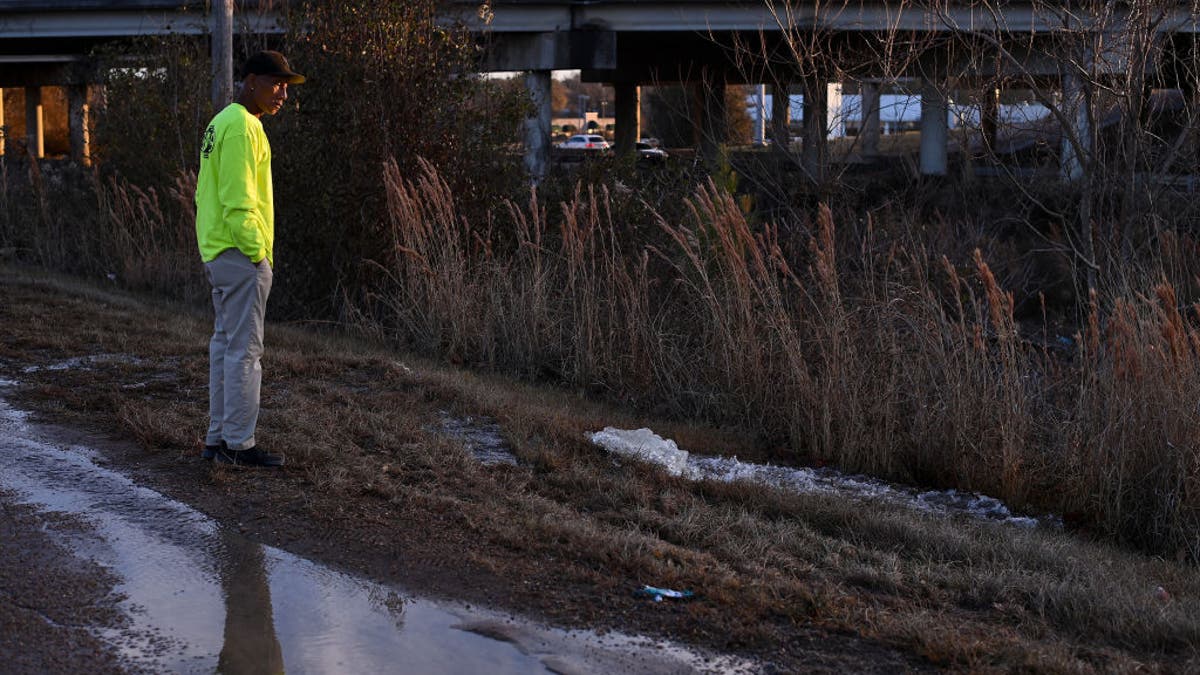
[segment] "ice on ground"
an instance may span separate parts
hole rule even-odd
[[[501,464],[517,465],[518,461],[502,435],[500,426],[492,418],[467,416],[462,418],[452,416],[446,411],[441,411],[441,432],[462,442],[466,450],[482,464],[486,466]]]
[[[737,458],[691,454],[678,448],[674,441],[662,438],[649,429],[626,430],[608,427],[591,435],[592,442],[615,454],[631,457],[663,466],[670,474],[694,480],[710,480],[727,482],[748,481],[798,493],[823,494],[848,498],[882,500],[937,514],[962,514],[980,519],[1031,528],[1043,523],[1053,526],[1061,524],[1057,518],[1050,517],[1039,519],[1014,515],[1002,501],[988,496],[955,490],[923,491],[913,487],[896,485],[862,475],[851,475],[829,468],[797,468],[741,462]]]
[[[23,368],[22,373],[32,373],[44,371],[87,370],[94,364],[110,362],[126,363],[132,365],[142,365],[144,360],[135,356],[124,354],[97,354],[70,358],[63,361],[43,366],[34,365]]]
[[[1034,528],[1041,524],[1037,518],[1014,516],[1003,502],[995,498],[975,493],[953,490],[920,492],[914,499],[921,506],[933,511],[953,512],[958,511],[970,513],[981,518],[1000,521],[1021,527]]]
[[[704,456],[694,455],[688,466],[688,477],[697,480],[714,480],[728,482],[744,480],[760,483],[787,490],[798,492],[840,494],[863,498],[886,498],[894,488],[883,482],[865,476],[848,475],[830,468],[797,468],[741,462],[735,457]]]
[[[80,369],[86,369],[91,362],[91,357],[74,357],[64,361],[44,366],[28,366],[22,369],[22,373],[32,373],[42,371],[56,371]]]
[[[649,429],[623,430],[607,426],[605,429],[590,436],[592,442],[615,454],[639,459],[661,465],[673,476],[683,476],[688,467],[689,453],[678,448],[674,441],[662,438]]]

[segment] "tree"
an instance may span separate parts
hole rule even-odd
[[[553,113],[559,113],[567,110],[570,105],[569,89],[560,80],[554,79],[551,84],[551,102]]]
[[[686,147],[694,145],[696,141],[693,120],[695,104],[694,95],[684,86],[645,87],[643,94],[647,113],[643,121],[643,127],[649,135],[656,137],[667,147]],[[727,145],[746,145],[752,140],[753,123],[746,106],[747,87],[738,85],[726,87],[725,98],[727,138]]]
[[[556,80],[552,86],[552,99],[556,111],[561,111],[576,115],[582,114],[578,107],[581,95],[587,97],[587,110],[600,110],[604,105],[611,111],[613,108],[614,92],[612,88],[601,83],[583,82],[577,76]],[[553,91],[556,86],[561,91],[562,101]]]
[[[476,75],[478,54],[474,39],[465,28],[446,28],[439,21],[438,0],[344,0],[308,3],[294,24],[296,29],[287,48],[291,62],[308,77],[308,83],[293,89],[291,103],[297,107],[270,123],[275,160],[280,222],[288,222],[288,236],[280,238],[280,265],[289,267],[289,302],[278,309],[296,314],[324,313],[338,305],[345,288],[369,288],[367,259],[383,262],[395,252],[386,245],[386,205],[381,173],[385,162],[394,159],[403,171],[416,171],[422,160],[433,163],[455,191],[473,197],[467,203],[488,203],[488,194],[505,193],[521,180],[519,174],[494,170],[493,162],[515,138],[528,106],[528,93],[517,83],[488,80]]]
[[[753,140],[753,121],[747,109],[747,99],[750,89],[745,85],[732,85],[727,87],[725,96],[728,140],[728,145],[747,145]]]

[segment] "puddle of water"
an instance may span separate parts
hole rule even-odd
[[[742,462],[734,458],[697,455],[679,449],[673,441],[661,438],[648,429],[624,430],[609,427],[590,436],[592,442],[616,454],[633,457],[664,466],[670,473],[694,480],[712,480],[729,482],[744,480],[794,492],[828,494],[846,498],[883,500],[942,515],[963,514],[979,519],[1030,528],[1040,526],[1061,527],[1061,520],[1052,516],[1034,518],[1013,515],[1003,502],[992,497],[953,490],[939,491],[922,491],[912,487],[896,485],[861,475],[848,475],[831,468],[793,468]]]
[[[471,416],[460,418],[452,416],[446,411],[439,411],[442,417],[440,429],[442,433],[463,443],[464,447],[482,464],[487,465],[504,464],[517,465],[518,461],[511,448],[503,438],[500,426],[492,418]]]
[[[623,634],[560,630],[482,608],[419,598],[395,587],[362,580],[275,548],[261,546],[223,527],[202,514],[95,463],[99,452],[56,442],[53,430],[36,427],[0,397],[0,485],[40,508],[79,515],[93,524],[91,532],[72,535],[66,545],[78,555],[95,559],[123,580],[115,590],[124,597],[119,606],[131,619],[129,627],[96,631],[130,663],[157,672],[207,673],[220,672],[355,673],[376,672],[467,673],[757,672],[757,665],[731,657],[706,655],[674,644]]]

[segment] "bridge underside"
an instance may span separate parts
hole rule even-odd
[[[1074,94],[1083,78],[1094,88],[1137,78],[1146,97],[1155,89],[1181,89],[1189,102],[1195,98],[1200,50],[1191,31],[1158,35],[1147,58],[1119,39],[1086,43],[1087,33],[959,34],[936,31],[889,32],[860,30],[837,32],[805,30],[773,31],[618,31],[592,28],[550,32],[509,32],[489,35],[490,53],[485,69],[541,73],[541,77],[527,79],[533,99],[549,106],[549,70],[581,69],[583,80],[610,84],[616,89],[617,152],[631,153],[640,131],[636,100],[639,85],[691,85],[696,103],[691,106],[699,155],[715,160],[725,139],[722,122],[726,86],[741,84],[769,84],[783,100],[798,86],[805,102],[802,164],[808,176],[821,181],[826,154],[829,87],[852,83],[866,101],[878,101],[879,83],[904,81],[920,90],[922,103],[920,167],[923,173],[938,175],[947,172],[947,131],[950,93],[974,90],[982,108],[979,113],[986,147],[995,147],[1000,89],[1035,89],[1043,99],[1057,101],[1076,126],[1063,134],[1084,140],[1069,147],[1063,140],[1064,176],[1073,177],[1083,169],[1079,151],[1089,152],[1087,115],[1078,111],[1090,102],[1090,94]],[[757,137],[789,138],[790,111],[785,103],[772,109],[771,134],[761,125]],[[863,157],[877,154],[879,114],[863,111]],[[526,160],[535,176],[545,170],[549,153],[541,149],[542,157]],[[544,137],[526,139],[528,148],[548,148]],[[542,110],[538,117],[549,120],[549,111]]]
[[[826,35],[811,33],[757,33],[741,31],[714,33],[662,32],[617,32],[588,30],[556,33],[513,33],[491,36],[485,71],[581,70],[585,81],[647,85],[701,82],[717,73],[729,84],[787,83],[813,76],[854,80],[925,78],[959,83],[964,87],[995,81],[1055,81],[1075,65],[1061,57],[1067,43],[1061,36],[1018,36],[1001,43],[958,36],[861,32]],[[1158,58],[1146,64],[1146,74],[1164,87],[1183,87],[1181,70],[1171,64],[1190,63],[1198,57],[1197,41],[1190,35],[1165,36],[1156,50]],[[1097,58],[1093,68],[1098,77],[1126,75],[1131,67],[1129,56],[1115,51]]]
[[[535,177],[544,172],[548,155],[550,70],[580,69],[585,80],[612,84],[615,88],[618,149],[630,153],[638,136],[639,86],[683,83],[694,86],[702,101],[694,109],[697,143],[702,154],[717,153],[724,138],[721,122],[725,86],[733,84],[766,84],[777,88],[771,124],[777,138],[786,133],[788,87],[800,86],[805,100],[804,163],[807,171],[818,177],[823,155],[826,88],[852,82],[862,91],[864,104],[878,94],[878,84],[903,79],[922,88],[922,168],[930,173],[945,172],[946,92],[973,88],[994,101],[1000,87],[1038,87],[1068,104],[1082,74],[1095,86],[1136,75],[1149,88],[1184,90],[1186,101],[1194,99],[1199,21],[1184,4],[1160,7],[1149,27],[1151,58],[1145,60],[1122,39],[1133,34],[1134,8],[1122,5],[1097,20],[1059,10],[1067,6],[1012,0],[995,16],[978,2],[903,6],[879,0],[848,0],[839,6],[774,0],[593,0],[583,3],[549,0],[492,0],[490,15],[476,0],[451,0],[444,20],[473,29],[489,49],[481,70],[526,71],[530,94],[539,109],[526,126],[529,168]],[[86,129],[87,87],[103,82],[102,68],[89,55],[96,46],[116,38],[168,34],[207,37],[216,19],[205,14],[210,3],[185,0],[64,0],[55,4],[36,0],[0,0],[0,87],[26,88],[26,118],[36,124],[41,85],[65,86],[72,91],[72,120]],[[277,34],[284,30],[271,2],[247,2],[267,9],[238,12],[234,33]],[[869,147],[879,115],[864,109],[863,130]],[[27,143],[37,145],[32,131]]]

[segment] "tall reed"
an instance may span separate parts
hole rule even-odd
[[[1180,308],[1173,285],[1159,280],[1148,294],[1133,286],[1111,298],[1108,312],[1093,293],[1076,379],[1076,400],[1064,429],[1064,452],[1075,464],[1073,498],[1077,509],[1091,514],[1106,532],[1183,557],[1200,559],[1200,400],[1200,333],[1197,329],[1200,308]]]
[[[534,190],[527,204],[502,203],[483,224],[470,222],[432,165],[423,163],[419,175],[408,179],[390,162],[384,170],[393,249],[372,319],[403,343],[429,353],[598,391],[614,398],[787,439],[801,459],[834,463],[843,468],[988,492],[1022,505],[1070,512],[1123,540],[1197,557],[1197,500],[1200,369],[1200,313],[1185,317],[1168,282],[1159,282],[1148,295],[1134,289],[1109,300],[1093,298],[1090,320],[1075,354],[1064,354],[1043,330],[1026,335],[1014,318],[1014,297],[1000,285],[980,250],[958,264],[904,235],[905,222],[884,237],[870,218],[860,233],[839,233],[831,209],[822,206],[811,221],[792,224],[787,234],[776,224],[752,224],[732,196],[711,182],[696,189],[680,222],[655,215],[654,229],[616,219],[613,196],[602,188],[578,188],[552,222]]]
[[[144,189],[114,176],[105,183],[96,186],[102,222],[90,246],[97,253],[88,257],[105,273],[113,275],[128,287],[157,290],[173,297],[197,300],[205,296],[207,289],[200,267],[200,261],[195,242],[195,173],[187,171],[176,174],[166,192],[165,199],[153,188]]]

